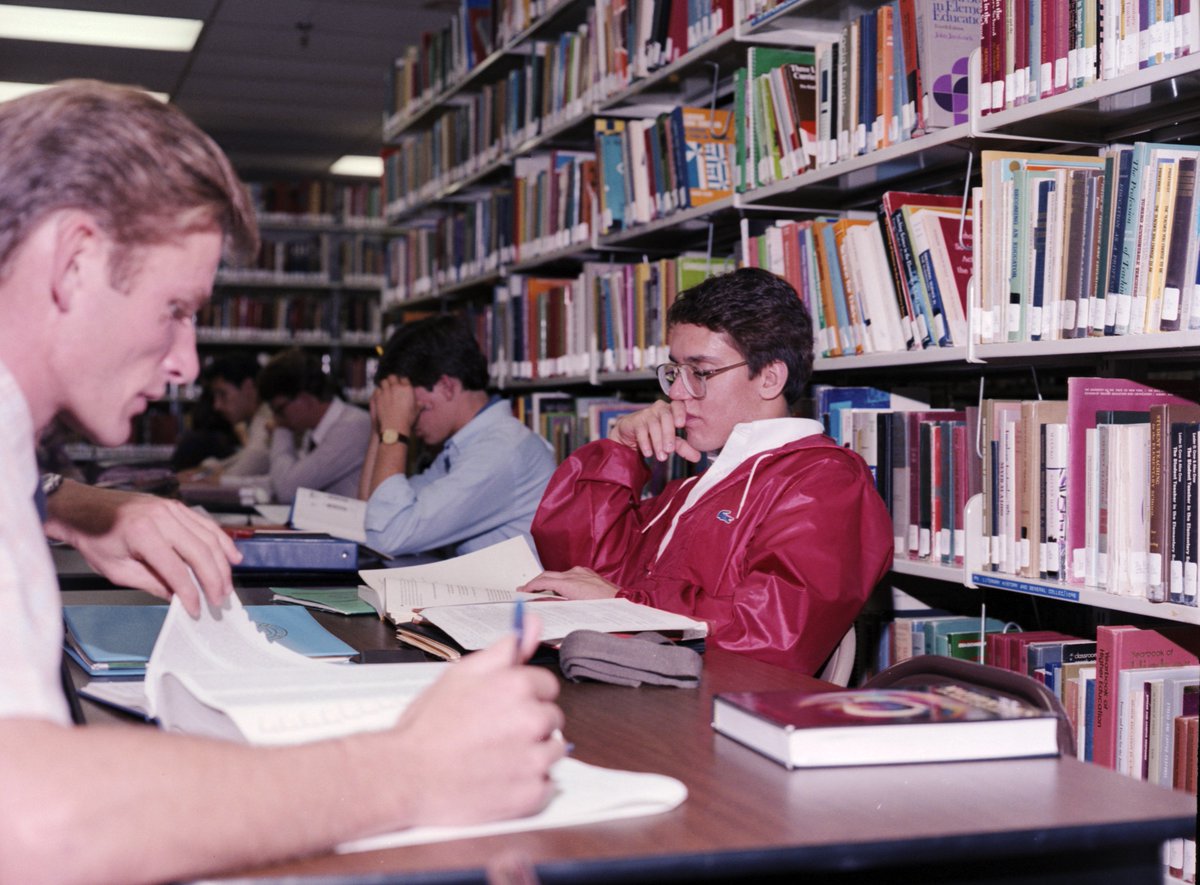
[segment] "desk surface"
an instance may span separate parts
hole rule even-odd
[[[745,689],[802,688],[820,684],[816,680],[715,649],[707,652],[701,689],[628,688],[592,683],[564,685],[561,700],[576,758],[603,766],[666,773],[687,783],[690,798],[679,808],[666,814],[600,824],[341,856],[328,855],[258,871],[255,878],[322,877],[322,881],[384,882],[402,873],[405,881],[483,881],[483,868],[500,853],[515,850],[532,859],[543,882],[685,881],[756,878],[775,873],[804,873],[807,881],[874,882],[882,869],[905,868],[921,882],[967,881],[994,873],[998,863],[1018,881],[1051,881],[1057,872],[1078,883],[1156,881],[1160,841],[1195,832],[1195,798],[1143,783],[1070,758],[790,771],[710,730],[712,693]],[[329,629],[360,648],[387,647],[391,632],[377,619],[317,614]],[[128,592],[64,593],[65,602],[114,601],[135,595]],[[242,592],[248,602],[263,602],[260,589]],[[380,783],[388,779],[387,764],[381,764]]]

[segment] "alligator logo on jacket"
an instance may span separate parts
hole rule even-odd
[[[734,517],[731,510],[727,509],[721,509],[716,515],[716,519],[726,524],[731,524],[734,519]]]

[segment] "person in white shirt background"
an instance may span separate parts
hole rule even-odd
[[[370,416],[365,410],[349,404],[335,394],[333,383],[319,358],[297,348],[274,355],[257,377],[258,396],[271,410],[273,421],[269,453],[269,488],[275,502],[290,504],[301,487],[351,497],[356,494],[371,426]]]
[[[269,406],[260,400],[255,382],[261,367],[256,356],[248,352],[223,354],[205,368],[204,377],[211,390],[213,408],[233,427],[239,439],[240,448],[224,459],[206,459],[199,467],[179,473],[180,482],[236,486],[262,483],[269,470],[269,456],[271,413]]]

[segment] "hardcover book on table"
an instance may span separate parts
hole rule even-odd
[[[724,693],[714,697],[713,729],[791,768],[847,766],[975,760],[1058,755],[1057,718],[1053,714],[983,688],[953,684],[934,684],[900,689],[863,689],[828,692],[773,691]]]

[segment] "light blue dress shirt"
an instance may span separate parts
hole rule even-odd
[[[392,556],[421,553],[453,544],[460,555],[522,534],[531,542],[530,525],[546,485],[556,466],[550,445],[512,416],[508,402],[495,398],[445,443],[431,467],[413,477],[395,474],[379,485],[367,501],[366,532],[368,546]]]

